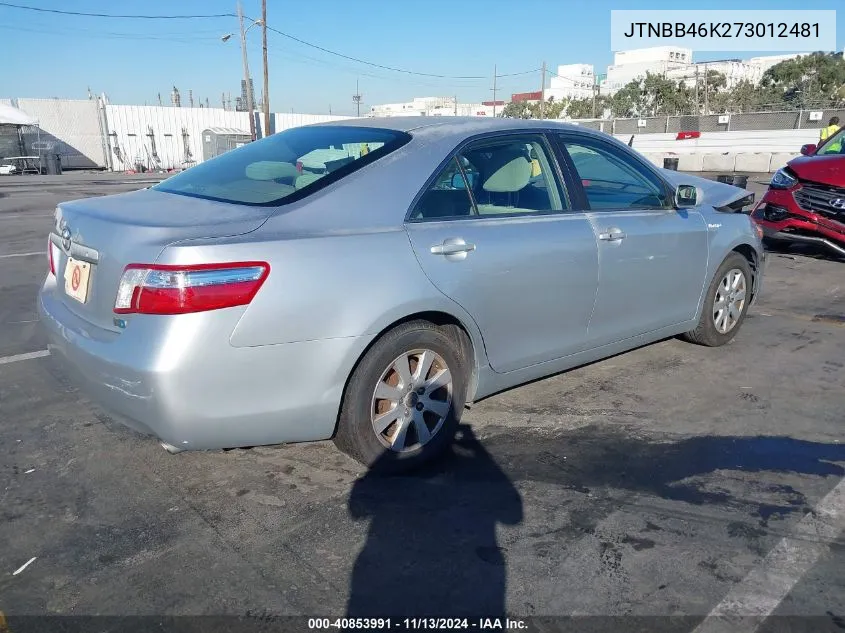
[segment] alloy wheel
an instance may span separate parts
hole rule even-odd
[[[400,453],[415,449],[428,443],[441,429],[450,411],[452,403],[453,381],[451,372],[442,356],[429,349],[415,349],[402,354],[393,360],[381,375],[374,390],[371,403],[371,420],[373,429],[380,442],[389,450]]]
[[[719,334],[727,334],[737,325],[745,305],[747,288],[746,277],[742,270],[735,268],[727,272],[718,285],[713,306],[713,322]]]

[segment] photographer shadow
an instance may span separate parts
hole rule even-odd
[[[497,524],[516,525],[523,520],[523,504],[517,489],[477,439],[469,426],[461,424],[450,452],[421,470],[405,476],[386,476],[370,472],[356,482],[350,494],[348,509],[354,519],[369,519],[370,523],[365,545],[358,556],[353,569],[347,613],[348,617],[505,617],[506,573],[505,550],[498,544],[496,530]]]

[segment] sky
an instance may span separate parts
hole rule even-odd
[[[367,65],[319,50],[270,31],[268,35],[270,109],[279,112],[355,114],[356,80],[362,99],[362,114],[373,104],[407,101],[420,96],[457,96],[462,103],[492,99],[494,66],[497,74],[497,97],[508,99],[511,93],[540,90],[542,62],[553,70],[560,64],[592,63],[601,74],[614,59],[610,46],[610,10],[615,9],[692,9],[697,5],[667,0],[644,2],[548,0],[428,0],[413,2],[390,0],[267,0],[268,25],[296,38],[346,56],[384,66],[450,78],[422,76]],[[243,72],[236,17],[154,20],[73,16],[23,10],[0,4],[0,39],[7,54],[0,70],[0,97],[86,98],[89,86],[94,93],[106,93],[113,104],[158,104],[158,92],[168,104],[173,85],[179,88],[185,106],[191,89],[196,102],[208,98],[211,107],[220,107],[223,91],[237,97]],[[10,0],[14,4],[92,13],[167,15],[236,13],[234,0]],[[708,0],[699,4],[702,9],[797,9],[795,0],[736,1]],[[248,59],[258,99],[262,81],[261,28],[248,31]],[[812,0],[800,5],[812,9],[837,9],[837,51],[845,47],[845,12],[841,0]],[[743,53],[693,53],[696,61],[775,54],[751,50]],[[261,10],[261,0],[243,0],[244,14],[257,20]],[[237,35],[224,43],[220,37],[229,32]]]

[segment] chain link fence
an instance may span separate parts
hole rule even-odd
[[[622,134],[677,133],[683,131],[713,132],[730,131],[805,129],[819,129],[827,125],[831,117],[838,116],[841,124],[845,123],[845,108],[831,108],[822,110],[790,110],[751,112],[728,114],[664,116],[658,117],[600,119],[574,119],[570,122],[592,129],[612,134]]]

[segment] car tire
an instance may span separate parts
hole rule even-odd
[[[753,278],[750,264],[746,258],[735,251],[727,257],[718,268],[707,290],[699,322],[696,328],[682,336],[691,343],[712,347],[717,347],[727,344],[735,337],[746,317],[751,298]],[[718,306],[725,305],[724,309]],[[728,311],[726,317],[724,310]]]
[[[340,450],[374,471],[396,473],[415,469],[440,454],[451,444],[465,404],[471,355],[471,347],[465,332],[456,326],[439,326],[427,321],[417,320],[399,325],[379,338],[363,356],[350,377],[342,401],[334,443]],[[406,374],[402,368],[402,357],[408,361]]]

